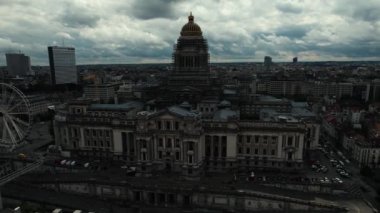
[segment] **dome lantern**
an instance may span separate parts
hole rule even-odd
[[[202,32],[200,27],[194,21],[194,17],[190,11],[190,15],[188,17],[188,23],[185,24],[182,28],[181,32],[181,36],[202,36]]]

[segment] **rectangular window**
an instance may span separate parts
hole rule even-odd
[[[219,155],[218,151],[218,147],[216,145],[214,148],[214,157],[218,157]]]
[[[157,121],[157,129],[161,130],[162,128],[162,126],[161,121]]]
[[[171,138],[167,138],[166,143],[166,148],[172,148],[172,139]]]
[[[242,148],[240,146],[238,149],[238,153],[241,154],[242,154]]]
[[[170,130],[171,128],[171,124],[170,126],[171,122],[170,121],[166,121],[166,130]]]
[[[164,139],[160,138],[158,140],[158,145],[159,147],[163,147],[163,140]]]
[[[250,143],[251,141],[251,137],[252,136],[248,135],[246,137],[246,143]]]
[[[255,142],[256,144],[259,143],[259,136],[255,136]]]
[[[179,122],[176,121],[175,124],[175,130],[178,130],[179,128]]]
[[[265,149],[263,149],[263,155],[266,155],[267,154],[267,150]]]
[[[268,137],[267,136],[263,136],[263,143],[266,144],[268,143]]]
[[[188,145],[188,150],[190,151],[194,151],[194,143],[193,142],[189,142]]]
[[[290,136],[288,138],[287,144],[288,146],[292,146],[293,144],[293,138],[294,137]]]
[[[238,142],[241,143],[242,143],[243,138],[242,135],[238,135]]]
[[[193,163],[193,157],[194,156],[190,155],[188,157],[188,163],[191,164]]]
[[[158,159],[162,159],[162,151],[159,151],[158,154]]]
[[[175,141],[175,147],[178,148],[180,147],[180,143],[178,137]]]
[[[222,136],[221,142],[222,144],[221,143],[222,147],[221,157],[222,155],[222,157],[226,157],[226,151],[227,141],[227,137],[226,136]]]
[[[176,160],[179,161],[180,159],[180,152],[176,152],[176,153],[175,157],[176,155]]]
[[[272,139],[272,144],[276,144],[277,142],[277,137],[273,136]]]
[[[258,153],[258,149],[256,147],[255,152],[256,156]]]
[[[273,148],[271,151],[271,155],[275,155],[275,150]]]
[[[250,154],[250,148],[246,148],[246,154]]]

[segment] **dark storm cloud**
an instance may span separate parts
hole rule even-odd
[[[302,9],[294,5],[287,3],[279,3],[281,4],[277,4],[276,7],[278,10],[284,13],[292,13],[297,14],[302,12]]]
[[[175,17],[174,12],[174,5],[176,1],[177,0],[135,0],[133,4],[132,5],[132,11],[131,11],[134,16],[139,19],[145,19],[164,18],[173,18]]]

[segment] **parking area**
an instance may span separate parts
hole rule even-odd
[[[347,182],[351,182],[351,179],[354,174],[350,169],[350,166],[346,165],[349,164],[342,159],[333,151],[327,148],[323,147],[319,150],[315,150],[314,156],[319,156],[316,160],[309,162],[308,169],[307,167],[308,173],[307,177],[312,178],[316,178],[320,179],[322,183],[327,182],[327,183],[331,182],[340,183]]]

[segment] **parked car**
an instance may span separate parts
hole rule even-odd
[[[322,167],[322,171],[323,173],[327,173],[328,172],[328,168],[326,167]]]
[[[19,153],[18,156],[19,159],[24,160],[27,158],[27,155],[23,153]]]
[[[67,159],[66,161],[65,159],[60,162],[61,165],[65,165],[67,161]]]
[[[341,184],[344,182],[339,178],[337,177],[333,179],[338,183]]]

